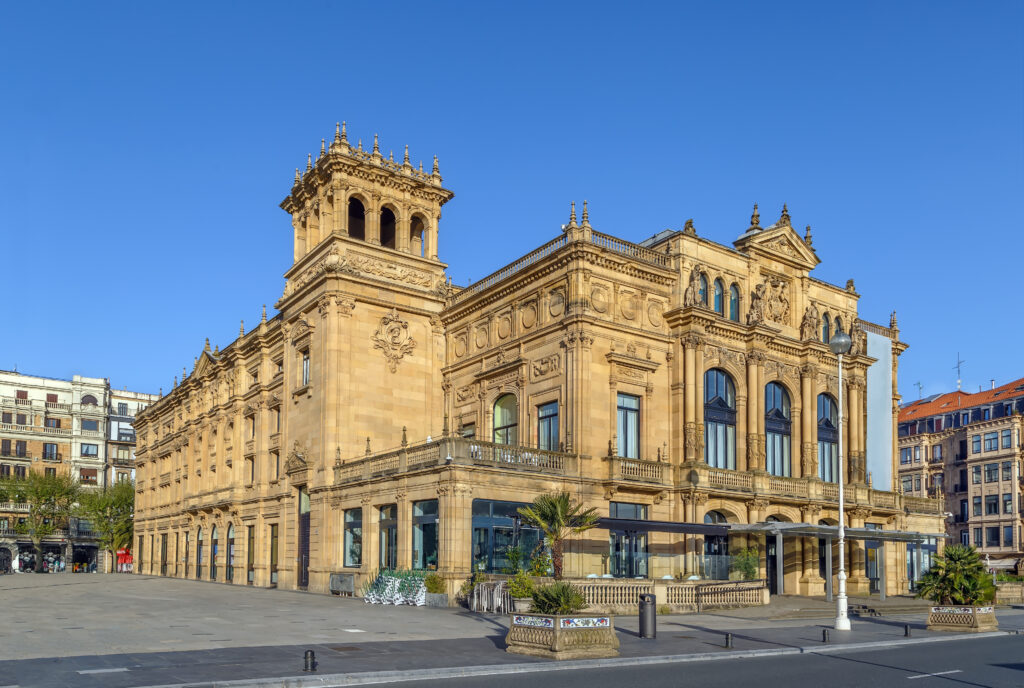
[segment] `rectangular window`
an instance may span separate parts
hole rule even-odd
[[[998,447],[998,432],[990,432],[984,434],[984,451],[995,451]]]
[[[1001,431],[1001,448],[1007,449],[1012,447],[1012,435],[1010,429],[1006,429]]]
[[[27,390],[16,390],[16,399],[21,400],[28,400],[28,394]]]
[[[921,459],[921,450],[920,446],[913,447],[914,451],[914,462],[919,463]]]
[[[13,416],[11,412],[3,412],[0,415],[0,422],[7,424],[11,424],[13,421]]]
[[[58,395],[54,393],[47,393],[46,396],[46,402],[49,403],[57,403],[58,399]]]
[[[985,465],[985,483],[994,482],[998,482],[999,478],[999,463],[991,463]]]
[[[972,453],[981,453],[981,435],[973,435],[971,440],[972,444]]]
[[[5,456],[11,456],[11,439],[4,439],[0,441],[0,455]]]
[[[46,477],[55,477],[56,475],[56,469],[52,467],[47,467],[44,472]]]
[[[648,509],[647,505],[634,503],[614,502],[610,502],[610,507],[609,514],[611,518],[637,520],[647,520],[648,514]]]
[[[912,491],[913,487],[912,482],[912,477],[903,477],[901,480],[902,486],[902,490],[904,493],[908,493]]]
[[[397,505],[392,504],[379,507],[379,569],[397,569]]]
[[[278,524],[270,524],[270,582],[272,587],[276,587],[278,580],[278,552],[279,548],[278,535]]]
[[[999,495],[985,495],[985,515],[997,515],[999,512]]]
[[[27,418],[25,414],[16,414],[16,423],[19,425],[27,425]]]
[[[127,403],[119,402],[117,408],[117,415],[122,416],[128,416],[128,407]]]
[[[538,448],[543,450],[558,451],[559,447],[558,406],[558,402],[549,402],[537,407],[538,419]]]
[[[118,446],[116,451],[116,455],[118,459],[125,460],[130,460],[130,451],[128,447]]]
[[[460,436],[464,438],[472,439],[476,437],[475,423],[469,423],[462,426],[459,432]]]
[[[973,516],[982,516],[982,496],[973,496]]]
[[[94,458],[98,456],[98,445],[94,444],[86,444],[81,444],[81,449],[80,453],[82,457],[90,457]]]
[[[97,484],[97,473],[98,469],[81,468],[79,475],[79,481],[84,484]]]
[[[0,464],[0,478],[9,478],[11,474],[11,466],[8,464]]]
[[[970,542],[969,531],[965,530],[960,532],[960,540],[961,544],[965,546],[969,546]]]
[[[915,485],[914,490],[916,491],[920,491],[921,489],[921,478],[918,476],[916,476],[914,481]]]
[[[16,479],[25,479],[27,471],[25,466],[21,465],[16,465],[14,468],[14,474]]]
[[[43,458],[50,460],[57,460],[60,458],[57,449],[58,449],[57,444],[51,443],[43,443]]]
[[[1001,463],[1002,469],[1002,480],[1012,480],[1012,461],[1005,461]]]
[[[81,423],[83,431],[97,431],[99,428],[99,424],[97,420],[82,419]]]
[[[978,527],[979,528],[973,528],[974,547],[982,547],[982,528]]]
[[[618,456],[626,458],[639,458],[639,421],[640,397],[619,392],[617,396],[617,422]]]
[[[1000,543],[1000,528],[997,526],[993,527],[985,527],[985,547],[999,547]]]
[[[1004,493],[1002,501],[1003,505],[1003,514],[1012,514],[1013,512],[1012,493]]]
[[[344,510],[344,567],[360,567],[362,552],[362,508]]]
[[[912,461],[912,447],[905,447],[900,449],[900,464],[910,464]]]
[[[276,480],[280,478],[280,452],[273,452],[271,457],[274,468],[274,479]]]
[[[1014,547],[1013,526],[1009,525],[1003,527],[1003,547]]]
[[[246,419],[248,424],[249,432],[249,438],[254,440],[256,432],[256,423],[255,416],[251,416]]]
[[[938,461],[942,459],[942,445],[935,445],[932,449],[932,454],[933,460]]]
[[[45,426],[51,428],[61,428],[61,422],[59,418],[49,418],[49,417],[45,419]]]
[[[308,385],[310,381],[310,359],[309,350],[302,351],[302,386]]]
[[[414,569],[423,569],[436,570],[438,563],[438,500],[427,500],[413,503],[413,542],[412,563]]]
[[[27,442],[23,440],[16,440],[15,445],[15,456],[23,458],[27,456]]]
[[[247,585],[254,585],[255,553],[255,526],[247,526],[246,556],[247,564]]]
[[[275,432],[280,432],[281,426],[281,411],[279,407],[275,409]]]
[[[130,478],[129,473],[125,472],[117,472],[117,483],[124,483],[129,482]]]
[[[825,441],[818,441],[818,466],[819,476],[823,481],[834,483],[838,482],[838,456],[837,443]]]
[[[981,484],[981,465],[973,465],[972,468],[972,484]]]

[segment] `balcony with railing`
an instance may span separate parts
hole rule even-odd
[[[44,452],[42,456],[43,462],[50,463],[61,463],[63,458],[63,454],[59,452]]]
[[[670,466],[664,462],[630,458],[616,457],[606,457],[610,480],[657,484],[663,484],[667,482],[667,478],[671,474],[669,470]]]

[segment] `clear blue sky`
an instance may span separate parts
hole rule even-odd
[[[414,162],[439,155],[445,182],[457,195],[445,208],[439,249],[457,285],[483,276],[556,235],[572,200],[588,199],[596,229],[636,241],[692,217],[700,234],[727,245],[746,228],[754,200],[772,222],[785,201],[797,226],[813,225],[819,278],[839,284],[855,278],[862,317],[884,324],[895,309],[908,350],[900,361],[900,389],[906,399],[955,388],[957,351],[964,360],[965,389],[1024,376],[1021,264],[1024,247],[1024,2],[928,2],[829,3],[341,3],[6,3],[0,16],[0,248],[5,286],[0,305],[0,368],[52,376],[106,376],[118,387],[155,392],[191,364],[206,338],[223,347],[280,297],[293,248],[289,218],[277,205],[288,194],[295,169],[344,118],[352,140],[379,134],[384,154],[409,144]]]

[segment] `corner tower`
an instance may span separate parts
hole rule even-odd
[[[374,452],[401,444],[404,430],[410,442],[441,434],[443,413],[441,368],[444,364],[444,336],[439,316],[448,290],[444,266],[437,258],[437,241],[441,207],[455,195],[443,187],[436,157],[429,173],[411,165],[407,146],[401,163],[382,155],[375,135],[371,152],[349,142],[344,124],[338,124],[332,143],[322,140],[318,157],[308,156],[305,173],[296,170],[294,185],[280,206],[291,215],[294,238],[294,262],[285,275],[287,281],[283,295],[276,305],[281,313],[285,390],[282,408],[284,451],[291,459],[285,465],[294,485],[329,483],[333,464],[366,453],[368,438],[372,438]]]

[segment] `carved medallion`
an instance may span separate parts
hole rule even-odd
[[[565,300],[563,293],[560,291],[555,291],[550,294],[549,299],[549,312],[551,316],[556,317],[561,316],[564,310]]]
[[[522,312],[522,324],[525,329],[529,329],[536,323],[537,317],[537,313],[536,304],[530,303],[523,307]]]
[[[466,354],[467,346],[467,339],[464,333],[455,337],[454,342],[454,349],[456,357],[461,358]]]
[[[511,316],[505,315],[498,318],[497,332],[500,339],[505,339],[510,335],[511,329]]]
[[[478,349],[486,348],[488,344],[488,334],[486,326],[479,326],[476,331],[475,342]]]
[[[599,313],[604,313],[607,311],[609,302],[607,290],[602,287],[594,287],[591,294],[591,303],[594,310]]]
[[[416,345],[416,341],[408,334],[408,322],[401,319],[396,309],[392,308],[389,313],[382,317],[378,328],[372,337],[374,348],[381,350],[388,362],[389,370],[393,373],[397,372],[398,362],[407,354],[411,354]]]
[[[625,294],[620,301],[620,309],[622,316],[628,320],[636,319],[638,307],[638,302],[635,296],[631,294]]]
[[[647,311],[649,320],[652,326],[660,327],[662,323],[662,304],[655,302],[651,302],[648,307]]]

